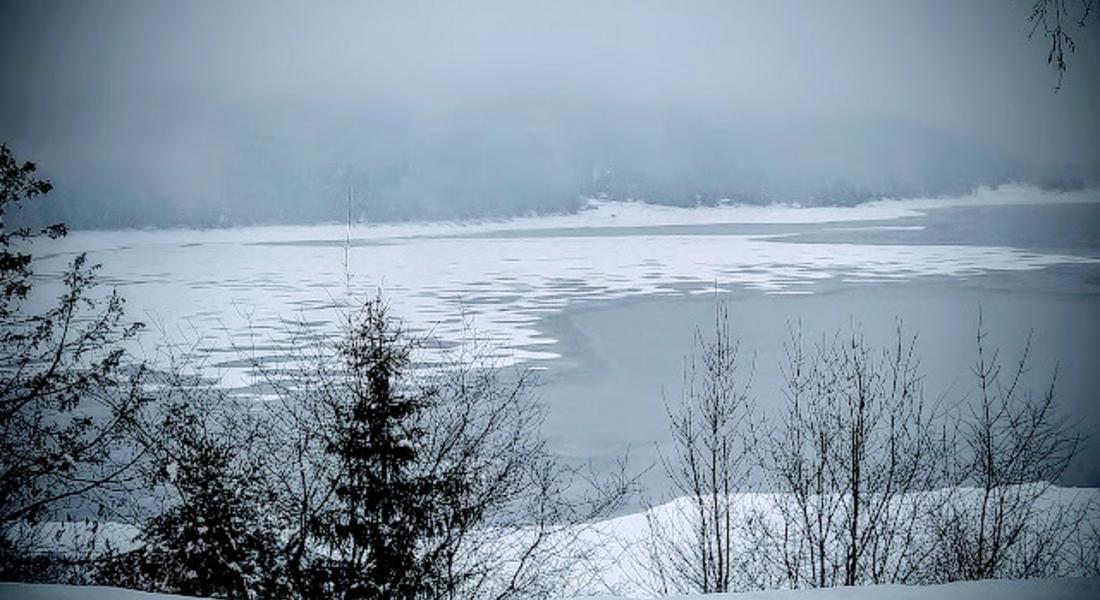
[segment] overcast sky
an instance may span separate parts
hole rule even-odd
[[[429,124],[471,107],[530,104],[622,110],[675,111],[712,118],[906,118],[924,123],[1033,161],[1095,161],[1100,154],[1100,26],[1080,34],[1061,93],[1052,92],[1057,76],[1046,63],[1045,41],[1028,39],[1030,0],[781,2],[308,2],[6,1],[1,8],[0,137],[27,153],[65,165],[75,153],[134,156],[174,152],[154,140],[185,137],[196,122],[216,123],[243,113],[263,114],[270,128],[307,128],[332,108],[385,103]]]

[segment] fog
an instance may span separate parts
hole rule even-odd
[[[974,2],[575,2],[501,3],[6,2],[0,9],[0,139],[41,164],[57,186],[56,199],[29,216],[33,219],[63,218],[76,227],[195,226],[343,220],[347,188],[353,188],[356,219],[450,218],[574,210],[590,195],[690,205],[729,199],[740,202],[852,203],[872,198],[947,194],[1015,180],[1062,188],[1093,183],[1100,172],[1100,47],[1092,30],[1079,33],[1060,92],[1041,36],[1028,40],[1030,1]]]

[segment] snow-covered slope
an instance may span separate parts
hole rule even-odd
[[[924,586],[907,586],[889,585],[797,590],[784,590],[727,594],[713,594],[702,596],[672,596],[681,600],[692,598],[711,600],[729,599],[744,600],[986,600],[1089,600],[1100,598],[1100,578],[1025,580],[1020,581],[996,580]],[[623,598],[607,596],[601,599],[607,600]]]
[[[168,600],[190,598],[183,596],[164,594],[155,594],[102,586],[76,586],[0,583],[0,600]]]
[[[687,497],[681,497],[638,513],[630,514],[591,524],[580,536],[579,542],[589,545],[592,568],[606,589],[629,598],[651,597],[649,591],[656,588],[654,565],[649,559],[650,522],[657,524],[661,535],[676,537],[674,533],[693,530],[693,505]],[[1078,488],[1054,486],[1044,491],[1034,506],[1036,514],[1064,512],[1086,514],[1081,525],[1085,531],[1094,531],[1100,516],[1096,507],[1100,507],[1100,488]],[[754,514],[758,523],[780,518],[775,509],[785,496],[765,493],[741,493],[731,496],[730,505],[735,522]],[[1051,572],[1065,576],[1077,576],[1091,573],[1071,565],[1076,547],[1068,543],[1062,550],[1063,570]],[[747,540],[741,536],[739,525],[734,525],[733,552],[749,556],[755,551]],[[965,505],[968,498],[975,499],[975,490],[968,488],[953,489],[954,501]],[[904,510],[904,506],[917,506],[927,492],[913,494],[908,500],[901,498],[897,510]],[[683,537],[683,543],[691,544],[692,536]],[[918,535],[915,543],[928,540]],[[934,596],[913,596],[932,600]],[[764,565],[758,565],[763,573]],[[1100,598],[1100,592],[1093,597]]]
[[[669,532],[691,530],[692,504],[685,496],[638,512],[562,530],[561,534],[587,558],[583,565],[576,565],[571,575],[574,589],[591,593],[606,590],[631,598],[648,597],[651,590],[655,589],[653,563],[649,560],[651,524],[656,524],[666,536]],[[52,523],[43,525],[43,539],[50,551],[79,554],[89,547],[127,550],[134,547],[137,529],[117,523]],[[1036,514],[1081,513],[1084,519],[1079,525],[1088,537],[1100,522],[1100,488],[1055,487],[1044,490],[1034,506]],[[782,495],[746,492],[731,496],[730,505],[736,521],[753,514],[760,523],[776,517],[775,508],[783,499]],[[936,586],[914,588],[885,586],[877,589],[894,589],[882,596],[835,596],[822,592],[823,596],[804,596],[808,600],[842,598],[869,599],[886,598],[941,599],[922,591]],[[1091,574],[1090,570],[1074,562],[1077,539],[1070,536],[1061,553],[1061,568],[1049,571],[1051,575],[1073,576]],[[754,551],[740,533],[735,533],[733,541],[734,552],[749,557]],[[955,502],[965,502],[975,491],[968,488],[953,489]],[[1063,587],[1073,590],[1078,580],[1096,586],[1100,580],[1082,580],[1070,579]],[[776,596],[764,594],[758,598],[804,598],[789,591]],[[22,596],[6,594],[7,587],[0,587],[0,600]],[[1094,596],[1054,596],[1048,598],[1100,597],[1099,589]],[[754,566],[757,576],[765,572],[766,566]],[[1019,595],[998,599],[1009,600],[1033,596]],[[968,588],[946,588],[951,594]],[[912,543],[920,543],[922,538],[918,535]],[[743,532],[738,526],[734,532]],[[42,596],[64,598],[69,596]]]

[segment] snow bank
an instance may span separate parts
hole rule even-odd
[[[692,537],[685,532],[692,531],[693,507],[689,498],[680,497],[642,512],[627,515],[591,524],[581,534],[578,542],[590,548],[589,556],[592,571],[598,573],[602,588],[628,598],[652,597],[650,590],[656,589],[652,562],[648,558],[650,550],[650,521],[656,523],[663,535],[676,537],[678,531],[686,534],[683,543],[690,544]],[[1085,528],[1095,527],[1100,519],[1100,488],[1073,488],[1056,486],[1048,489],[1038,498],[1034,507],[1036,516],[1049,513],[1083,511]],[[752,514],[758,520],[773,521],[777,526],[781,518],[775,511],[777,504],[785,499],[782,494],[747,492],[730,496],[730,505],[735,521],[732,546],[735,554],[759,552],[759,548],[752,549],[743,529],[741,520]],[[1050,572],[1051,575],[1074,576],[1090,574],[1072,564],[1077,548],[1072,541],[1059,552],[1062,569]],[[919,505],[918,500],[928,494],[939,494],[948,490],[935,492],[917,492],[900,498],[898,511],[907,504]],[[975,500],[979,491],[972,488],[956,488],[954,502],[965,504],[968,498]],[[914,543],[930,543],[929,539],[918,533]],[[864,596],[826,596],[822,598],[864,598]],[[882,598],[908,597],[887,595]],[[773,598],[765,595],[760,598]]]
[[[890,585],[810,590],[785,590],[731,594],[716,594],[704,596],[674,596],[682,600],[693,598],[712,600],[730,599],[743,600],[976,600],[990,598],[1001,600],[1027,600],[1040,598],[1044,600],[1089,600],[1100,597],[1100,578],[1013,581],[1001,580],[956,583],[927,586],[902,586]],[[184,598],[183,596],[146,593],[107,587],[88,587],[0,583],[0,600],[166,600]],[[600,600],[628,600],[624,597],[601,596]]]
[[[695,598],[710,600],[730,599],[743,600],[981,600],[995,598],[999,600],[1088,600],[1100,598],[1100,578],[1083,578],[1079,579],[1011,580],[996,580],[923,586],[910,586],[888,585],[797,590],[783,590],[741,593],[682,596],[670,597],[683,600]],[[626,600],[626,597],[602,596],[601,600]]]
[[[167,600],[189,598],[184,596],[147,593],[110,587],[25,584],[0,583],[0,600]]]

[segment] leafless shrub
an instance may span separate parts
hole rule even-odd
[[[986,346],[987,334],[980,323],[977,336],[977,357],[973,370],[977,385],[977,397],[960,423],[960,446],[950,465],[954,495],[935,516],[937,543],[936,568],[938,579],[1024,578],[1058,574],[1062,551],[1085,517],[1086,511],[1060,502],[1056,511],[1045,509],[1054,484],[1064,472],[1077,452],[1079,437],[1073,433],[1066,419],[1057,414],[1055,399],[1056,369],[1044,391],[1037,395],[1025,388],[1022,380],[1027,370],[1030,338],[1014,368],[1004,372],[997,349],[990,352]]]
[[[818,587],[872,583],[905,583],[920,580],[930,547],[922,537],[922,523],[931,503],[937,503],[938,495],[920,493],[935,487],[942,445],[936,439],[935,416],[924,399],[914,347],[915,339],[906,337],[899,326],[894,345],[880,354],[871,349],[856,331],[826,339],[808,352],[797,329],[788,347],[788,358],[785,369],[787,405],[777,428],[761,427],[754,453],[769,491],[751,522],[752,533],[761,548],[760,558],[777,576],[777,584],[790,587]]]
[[[747,434],[751,408],[748,390],[752,376],[751,364],[746,367],[730,328],[727,305],[719,303],[716,307],[713,339],[705,337],[701,331],[696,332],[694,353],[685,360],[681,399],[675,404],[665,399],[673,450],[661,456],[662,466],[679,500],[664,506],[660,512],[650,506],[646,514],[648,529],[642,560],[642,586],[657,594],[724,592],[747,587],[745,557],[739,545],[742,518],[737,494],[743,491],[747,477]]]

